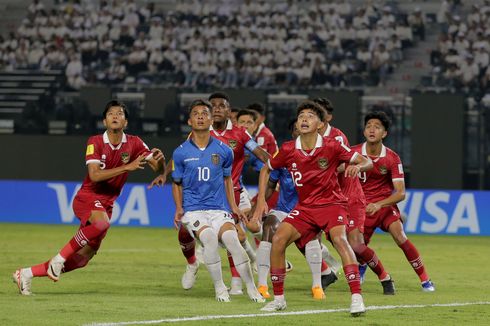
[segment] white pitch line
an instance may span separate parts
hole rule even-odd
[[[325,313],[348,312],[349,308],[342,308],[340,309],[312,310],[285,312],[264,313],[250,314],[224,315],[217,315],[201,316],[177,318],[173,318],[156,320],[123,322],[96,323],[86,324],[83,326],[112,326],[135,325],[143,325],[165,323],[173,323],[191,321],[195,321],[219,319],[242,318],[264,317],[277,316],[299,315],[320,314]],[[435,304],[400,305],[372,306],[365,307],[369,311],[380,310],[405,309],[417,308],[440,307],[454,307],[478,305],[490,305],[490,302],[486,301],[480,302],[469,302],[457,303]]]

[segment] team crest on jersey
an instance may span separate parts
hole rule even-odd
[[[318,165],[320,169],[326,169],[328,166],[328,159],[324,158],[320,158],[318,161]]]
[[[230,149],[235,149],[237,145],[237,141],[233,139],[230,139],[229,142],[229,146],[232,148]]]
[[[125,164],[127,164],[129,162],[130,158],[130,157],[129,153],[125,152],[121,153],[121,161]]]
[[[213,164],[218,165],[220,161],[219,155],[217,154],[212,154],[211,156],[211,160]]]
[[[198,220],[194,222],[196,223],[193,224],[194,227],[198,227],[200,224],[200,223]]]
[[[379,167],[379,170],[382,175],[383,175],[387,174],[388,170],[387,172],[387,167],[382,165],[382,166]]]

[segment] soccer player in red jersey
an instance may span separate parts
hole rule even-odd
[[[80,222],[80,228],[73,238],[68,242],[54,258],[38,265],[17,270],[13,275],[14,280],[17,284],[21,295],[31,295],[31,282],[33,277],[47,276],[54,281],[58,281],[62,273],[84,267],[97,252],[110,226],[110,221],[114,202],[119,195],[128,177],[128,172],[144,169],[145,165],[149,164],[153,170],[159,174],[148,187],[162,186],[164,181],[164,157],[162,151],[155,148],[150,151],[146,145],[139,137],[125,134],[124,130],[128,123],[128,115],[125,105],[121,102],[113,100],[108,102],[103,113],[103,123],[107,129],[104,134],[90,137],[87,144],[86,153],[86,162],[88,173],[74,199],[73,204],[73,210]]]
[[[358,178],[347,178],[340,172],[338,178],[342,191],[348,200],[349,222],[347,226],[347,232],[348,240],[358,259],[364,262],[376,273],[383,288],[383,294],[388,295],[395,295],[395,290],[394,283],[391,277],[385,270],[383,265],[374,251],[365,244],[363,235],[364,229],[366,202],[362,187]],[[325,137],[335,139],[345,145],[350,146],[347,138],[343,132],[337,128],[333,127],[330,122],[333,118],[333,105],[327,98],[317,98],[313,100],[324,108],[326,112],[324,127],[320,132]],[[331,273],[328,277],[332,277]]]
[[[372,170],[360,173],[359,177],[368,203],[366,209],[367,216],[364,227],[364,235],[365,243],[368,244],[376,227],[390,233],[396,243],[403,251],[408,261],[420,279],[423,291],[434,292],[435,288],[426,271],[420,255],[416,248],[407,237],[404,231],[399,210],[396,204],[405,198],[405,189],[403,165],[399,157],[395,152],[383,145],[383,140],[387,135],[391,122],[384,112],[379,111],[367,114],[364,120],[364,135],[367,142],[354,146],[352,149],[373,161],[374,166]]]
[[[224,93],[220,92],[212,93],[208,98],[212,106],[213,124],[211,128],[211,136],[220,140],[231,148],[234,154],[234,158],[232,168],[232,177],[234,189],[235,201],[240,206],[240,197],[242,192],[242,188],[240,182],[240,178],[245,161],[245,147],[262,161],[266,162],[269,157],[268,153],[258,146],[249,133],[242,127],[235,126],[231,123],[230,116],[231,108],[228,96]],[[182,284],[185,289],[191,288],[194,283],[197,270],[199,265],[195,256],[195,241],[185,228],[179,228],[179,241],[184,255],[188,262],[187,269],[182,279]],[[234,266],[232,258],[229,254],[228,256],[232,274],[232,286],[229,294],[242,294],[240,277]],[[240,240],[252,261],[254,259],[255,252],[248,241],[245,233],[239,224],[236,224]]]
[[[272,156],[278,151],[278,147],[277,142],[273,134],[269,128],[265,124],[265,109],[263,105],[259,103],[253,103],[245,107],[249,110],[252,110],[258,113],[258,118],[256,122],[255,138],[257,143]]]
[[[296,140],[284,143],[278,153],[261,171],[259,179],[259,194],[253,218],[257,219],[266,212],[265,194],[271,170],[285,167],[290,172],[298,194],[298,203],[280,225],[273,238],[271,253],[271,278],[274,294],[274,300],[261,309],[265,311],[274,311],[286,309],[284,293],[285,267],[285,250],[292,242],[296,242],[297,246],[308,248],[309,242],[318,245],[317,234],[322,231],[327,232],[342,260],[344,272],[352,294],[352,300],[350,311],[354,317],[365,312],[361,291],[358,267],[355,255],[347,240],[346,233],[347,215],[347,200],[341,191],[337,179],[337,167],[343,163],[348,163],[344,173],[350,177],[354,177],[361,171],[366,171],[372,167],[372,162],[352,151],[346,146],[334,140],[322,137],[318,132],[323,127],[324,111],[317,103],[306,101],[298,106],[297,113],[297,125],[300,135]],[[318,257],[319,265],[322,257]]]

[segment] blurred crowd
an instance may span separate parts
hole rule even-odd
[[[226,87],[343,86],[351,82],[350,76],[360,76],[373,79],[375,84],[383,85],[387,76],[403,58],[403,49],[411,45],[415,37],[424,39],[424,15],[418,7],[408,14],[400,12],[392,0],[387,5],[367,0],[355,8],[347,1],[280,1],[270,4],[266,1],[246,1],[218,0],[214,1],[180,0],[172,11],[157,10],[153,2],[140,7],[132,0],[73,0],[48,9],[38,0],[34,0],[28,9],[28,14],[16,31],[0,39],[0,70],[29,69],[64,69],[70,88],[78,89],[87,83],[166,82],[174,86],[194,88],[205,87]],[[464,31],[458,27],[455,34],[453,24],[447,28],[449,36],[465,33],[464,41],[471,42],[467,34],[471,32],[473,24],[480,25],[487,14],[477,11],[480,16],[471,15]],[[440,61],[449,53],[442,46]]]

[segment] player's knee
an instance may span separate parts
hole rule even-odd
[[[348,242],[345,236],[341,235],[337,235],[339,236],[331,237],[331,239],[333,243],[336,248],[344,248],[348,246],[349,246]]]
[[[105,219],[98,219],[90,223],[98,230],[101,231],[105,231],[109,229],[110,225],[109,221]]]
[[[275,233],[272,239],[272,241],[274,248],[279,249],[285,249],[288,240],[286,236],[280,233]]]
[[[279,224],[279,222],[276,217],[272,216],[267,216],[263,223],[264,233],[267,232],[270,236],[271,237],[275,234],[278,228]]]
[[[366,245],[361,243],[352,243],[350,244],[352,248],[356,255],[359,255],[363,253],[366,248]]]

